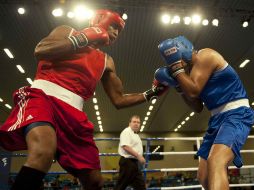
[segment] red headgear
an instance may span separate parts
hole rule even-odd
[[[116,24],[118,26],[119,32],[124,28],[125,24],[124,20],[121,17],[118,13],[110,11],[111,10],[97,10],[95,13],[94,17],[90,19],[90,26],[98,26],[103,27],[106,31],[111,24]]]

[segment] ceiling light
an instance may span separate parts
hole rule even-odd
[[[218,19],[214,19],[213,18],[212,23],[214,26],[218,26],[219,22]]]
[[[63,10],[61,8],[57,8],[52,11],[52,15],[56,17],[59,17],[63,15]]]
[[[207,19],[204,19],[202,22],[203,25],[206,26],[210,23],[209,22]]]
[[[143,125],[146,125],[146,121],[143,121]]]
[[[191,18],[189,17],[184,17],[183,21],[184,19],[184,24],[189,25],[191,22]]]
[[[75,17],[80,20],[83,20],[92,18],[92,17],[94,14],[94,12],[86,7],[84,6],[77,6],[75,9],[74,14],[75,12]]]
[[[12,109],[12,108],[9,104],[5,104],[5,105],[8,109]]]
[[[183,125],[178,125],[177,127],[179,130],[182,126]]]
[[[190,116],[192,116],[196,113],[192,112],[191,111]]]
[[[144,120],[147,121],[148,119],[148,117],[145,117]]]
[[[98,111],[96,111],[96,115],[99,116],[100,114],[100,112]]]
[[[94,105],[94,109],[97,110],[99,109],[98,105]]]
[[[253,101],[251,105],[254,106],[254,102]]]
[[[249,22],[248,21],[244,21],[242,24],[242,27],[245,27],[243,28],[247,27]]]
[[[16,66],[21,73],[25,73],[25,72],[21,65],[16,65]]]
[[[148,117],[151,113],[149,110],[147,113]]]
[[[27,78],[25,79],[29,82],[28,83],[32,85],[33,83],[32,79],[31,78]]]
[[[162,15],[161,19],[164,24],[168,24],[170,21],[170,16],[166,14]]]
[[[75,17],[75,13],[70,11],[67,13],[67,17],[70,18],[74,18]]]
[[[96,94],[94,91],[93,95],[95,96]]]
[[[185,120],[187,121],[191,118],[188,117],[187,116]]]
[[[158,99],[154,99],[150,102],[153,104],[155,104],[157,100]]]
[[[98,121],[98,124],[101,125],[103,123],[100,121]]]
[[[143,125],[142,124],[140,131],[141,133],[143,131],[145,126]]]
[[[185,123],[185,121],[182,121],[181,124],[184,125]]]
[[[25,13],[25,9],[23,7],[19,7],[21,8],[18,8],[18,13],[22,15]]]
[[[100,128],[100,132],[103,132],[103,128]]]
[[[246,60],[242,62],[239,66],[241,68],[245,67],[247,64],[248,63],[251,61],[248,59],[246,59]]]
[[[179,130],[177,128],[173,130],[176,132]]]
[[[93,103],[97,103],[97,99],[95,98],[93,98]]]
[[[8,57],[12,59],[15,57],[13,55],[8,48],[4,48],[4,50]]]
[[[97,120],[101,120],[101,117],[99,116],[98,115]]]
[[[193,15],[192,18],[192,22],[195,24],[199,24],[201,21],[201,17],[198,15]]]
[[[149,106],[149,110],[152,110],[153,108],[153,106]]]
[[[128,17],[126,13],[125,12],[122,16],[123,19],[126,20],[128,19]]]
[[[180,17],[177,15],[173,17],[171,24],[178,23],[180,23]]]
[[[0,98],[0,102],[3,102],[3,100],[4,99]]]

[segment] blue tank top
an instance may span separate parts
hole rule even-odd
[[[239,99],[247,98],[247,94],[240,79],[238,75],[235,71],[230,65],[226,65],[226,67],[221,70],[214,72],[210,77],[200,95],[201,100],[203,101],[208,109],[211,110],[231,101]]]

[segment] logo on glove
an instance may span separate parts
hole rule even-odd
[[[171,47],[173,48],[167,49],[165,50],[164,53],[165,56],[171,56],[169,55],[173,54],[177,52],[177,48],[175,47]]]

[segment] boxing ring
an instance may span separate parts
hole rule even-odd
[[[164,168],[152,169],[148,169],[149,163],[149,157],[152,155],[175,156],[173,155],[195,155],[197,151],[188,151],[166,152],[150,152],[151,142],[154,141],[191,141],[196,143],[198,149],[203,138],[201,137],[180,137],[166,138],[162,138],[158,137],[160,138],[142,138],[142,141],[146,141],[146,150],[144,154],[145,155],[146,163],[144,169],[141,171],[143,172],[145,181],[147,180],[147,174],[149,173],[160,172],[178,172],[197,171],[198,169],[197,167],[175,168]],[[198,184],[194,185],[179,186],[159,187],[149,187],[146,189],[151,190],[159,190],[182,189],[204,189]],[[231,184],[230,183],[230,187],[249,187],[254,186],[254,180],[253,183]],[[14,153],[10,155],[0,154],[0,156],[22,157],[26,157],[27,155],[28,154],[20,153]],[[119,138],[95,138],[95,141],[119,141]],[[117,153],[99,153],[100,157],[104,157],[108,156],[112,157],[119,156],[119,154]],[[104,174],[114,174],[118,173],[118,170],[102,170],[101,173]],[[241,169],[241,170],[248,169],[254,169],[254,165],[244,165]],[[56,174],[58,175],[63,174],[67,174],[67,172],[63,171],[59,171],[61,172],[50,172],[47,174]],[[252,150],[241,150],[242,155],[243,154],[248,153],[254,153],[254,149]],[[234,169],[237,167],[231,166],[229,166],[229,171],[230,169]],[[248,139],[254,139],[254,136],[249,136]],[[16,173],[10,173],[10,175],[16,175]]]

